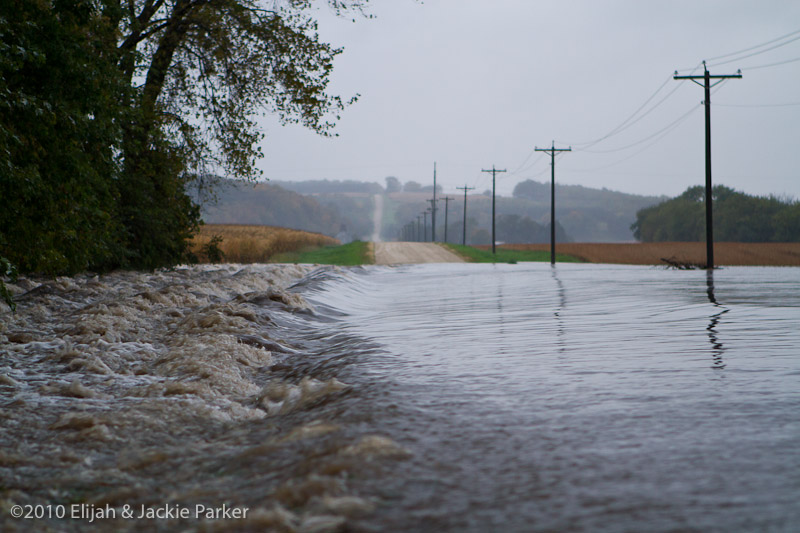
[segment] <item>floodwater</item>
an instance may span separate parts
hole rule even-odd
[[[11,288],[18,294],[18,313],[0,313],[0,530],[16,531],[438,531],[797,531],[800,524],[800,268],[725,268],[712,273],[629,266],[558,264],[432,264],[419,266],[354,268],[242,265],[194,267],[149,274],[127,273],[21,282]],[[47,511],[79,505],[107,514],[13,518],[14,504]],[[123,517],[125,505],[138,510],[186,509],[186,516]],[[248,510],[247,516],[196,516],[196,506]]]
[[[363,356],[355,365],[365,380],[379,384],[370,404],[380,428],[410,451],[410,460],[373,487],[387,503],[373,519],[377,529],[420,531],[798,531],[800,521],[800,270],[788,268],[726,268],[712,273],[644,267],[560,264],[478,265],[420,265],[376,271],[340,282],[332,280],[307,297],[318,306],[346,311],[332,329],[378,343],[380,351]]]

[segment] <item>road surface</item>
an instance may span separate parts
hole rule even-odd
[[[431,263],[464,262],[459,256],[439,245],[434,243],[404,242],[373,242],[375,253],[375,264],[382,265],[398,264],[421,263]]]

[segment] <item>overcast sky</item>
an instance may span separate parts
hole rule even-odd
[[[348,98],[358,92],[360,101],[345,110],[337,126],[338,138],[322,138],[297,126],[281,126],[271,117],[261,121],[267,135],[261,168],[270,180],[347,179],[383,182],[386,175],[429,185],[437,161],[437,179],[448,193],[465,184],[481,191],[491,187],[491,175],[480,171],[495,166],[509,171],[498,176],[498,193],[508,195],[521,180],[550,180],[549,156],[532,151],[536,147],[572,147],[573,151],[556,157],[556,182],[642,194],[678,195],[690,186],[704,184],[704,141],[703,88],[689,81],[673,81],[673,72],[702,74],[701,60],[707,59],[711,74],[734,74],[740,67],[744,78],[726,81],[712,91],[713,181],[751,194],[800,196],[800,61],[770,64],[800,58],[800,2],[793,0],[549,0],[371,0],[373,19],[335,18],[325,6],[317,11],[322,39],[345,50],[336,60],[330,92]],[[628,127],[595,144],[585,144],[604,137],[622,124]],[[798,33],[757,48],[792,32]]]

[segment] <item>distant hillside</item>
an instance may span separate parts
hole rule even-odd
[[[417,219],[431,205],[426,201],[431,197],[432,187],[409,181],[404,184],[394,177],[387,177],[385,188],[375,182],[317,180],[297,182],[275,181],[265,184],[228,187],[222,190],[218,204],[205,210],[204,219],[211,223],[267,224],[318,232],[336,236],[344,226],[354,238],[368,239],[373,229],[374,195],[385,195],[381,235],[386,241],[401,238],[404,226]],[[642,196],[572,185],[556,185],[557,239],[561,242],[629,242],[635,240],[630,226],[636,221],[636,211],[662,202],[666,197]],[[550,185],[529,180],[516,185],[513,197],[497,197],[497,239],[502,242],[519,243],[549,242],[550,206]],[[468,197],[467,243],[485,244],[491,241],[491,197],[474,193]],[[460,243],[463,230],[463,195],[449,194],[453,200],[447,205],[448,240]],[[442,240],[444,236],[445,203],[440,201],[437,214],[437,239]],[[440,190],[437,195],[440,199],[444,193]]]
[[[556,185],[556,218],[575,242],[619,242],[630,241],[634,239],[631,226],[636,220],[636,213],[640,210],[666,200],[667,196],[643,196],[602,189],[597,189],[576,185]],[[513,191],[513,199],[526,201],[523,203],[512,203],[509,209],[518,209],[535,220],[549,223],[550,197],[550,184],[527,180],[518,184]]]
[[[343,230],[348,230],[349,221],[336,208],[323,205],[312,197],[302,195],[272,184],[244,184],[227,181],[217,192],[217,203],[203,206],[203,220],[210,224],[251,224],[276,226],[320,233],[334,237]]]

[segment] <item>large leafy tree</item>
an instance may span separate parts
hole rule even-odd
[[[253,116],[261,110],[275,112],[284,123],[296,122],[326,136],[345,101],[325,93],[334,58],[341,51],[319,41],[314,21],[305,13],[311,3],[306,0],[265,1],[261,0],[122,0],[115,21],[121,31],[118,49],[120,70],[130,90],[126,101],[130,111],[122,148],[125,164],[121,190],[124,223],[138,263],[151,266],[175,262],[185,253],[186,238],[196,227],[199,215],[184,192],[189,184],[207,190],[207,176],[223,176],[244,179],[255,179],[260,137]],[[330,1],[336,11],[361,10],[362,2]]]
[[[95,6],[87,1],[8,0],[0,3],[0,252],[24,271],[71,272],[118,262],[121,252],[117,236],[119,228],[113,216],[117,200],[114,181],[117,165],[114,148],[119,138],[117,97],[118,93],[116,54],[105,45],[115,39],[115,28],[97,16]]]
[[[254,118],[261,110],[277,114],[283,123],[299,123],[323,135],[330,135],[332,126],[347,102],[326,92],[334,58],[342,51],[320,41],[310,12],[311,0],[9,0],[0,7],[0,90],[5,100],[0,111],[0,169],[6,163],[0,192],[15,196],[16,207],[6,212],[0,232],[0,250],[27,271],[58,272],[117,266],[158,267],[185,259],[188,239],[199,223],[199,210],[187,194],[188,186],[206,187],[210,175],[254,180],[261,138]],[[328,0],[329,7],[339,13],[361,12],[367,0]],[[36,211],[46,213],[42,221],[34,222]],[[52,214],[64,213],[63,220],[49,220]]]

